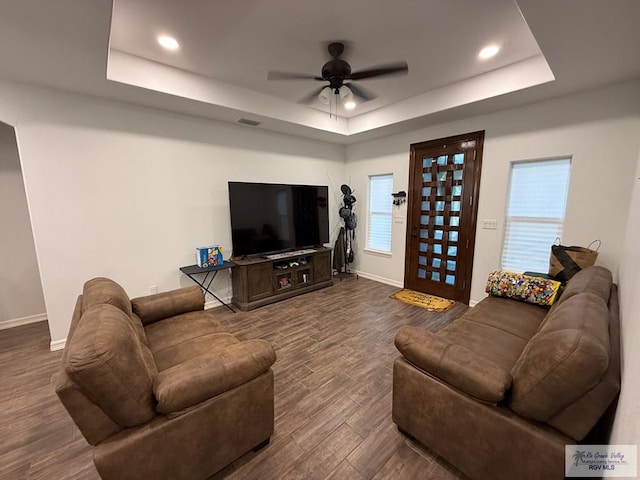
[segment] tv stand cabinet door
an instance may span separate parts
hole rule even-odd
[[[315,254],[313,257],[313,267],[314,271],[313,278],[314,283],[317,283],[333,279],[332,278],[331,257],[331,250],[325,250]]]
[[[264,263],[241,265],[236,266],[233,271],[233,279],[234,303],[240,305],[270,297],[273,293],[272,288],[272,264],[269,262]]]

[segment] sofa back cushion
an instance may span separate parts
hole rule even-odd
[[[72,338],[67,346],[65,370],[70,379],[115,422],[124,427],[130,427],[147,422],[156,415],[152,386],[157,372],[147,347],[141,343],[129,316],[119,308],[103,302],[84,311]]]
[[[580,271],[571,278],[565,287],[557,303],[559,303],[568,299],[580,293],[591,293],[596,295],[601,298],[606,302],[608,302],[610,294],[612,282],[612,273],[607,269],[600,266],[591,266]]]
[[[572,296],[550,311],[540,329],[530,340],[512,370],[513,383],[510,404],[512,409],[524,416],[540,421],[546,421],[560,410],[586,393],[599,382],[607,370],[610,352],[608,322],[609,318],[607,305],[603,299],[592,293],[580,293]]]
[[[118,308],[130,317],[132,314],[132,308],[130,300],[123,288],[117,283],[107,278],[102,277],[98,277],[87,281],[84,285],[82,299],[82,310],[84,311],[96,305],[105,304],[109,304]]]

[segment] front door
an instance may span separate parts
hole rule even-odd
[[[408,221],[405,266],[405,288],[439,296],[469,304],[472,270],[484,131],[480,131],[411,145],[408,209]]]

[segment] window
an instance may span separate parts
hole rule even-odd
[[[570,159],[562,159],[512,163],[502,257],[502,268],[506,270],[519,271],[530,271],[546,273],[549,267],[550,248],[556,238],[561,238],[569,183]]]
[[[383,175],[373,175],[369,177],[369,184],[367,233],[366,248],[372,250],[384,252],[391,252],[392,212],[392,205],[393,177],[392,173]]]

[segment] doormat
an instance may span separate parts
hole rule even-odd
[[[453,305],[455,301],[424,293],[406,289],[404,289],[389,296],[390,297],[412,305],[427,309],[427,310],[437,312],[443,312]]]

